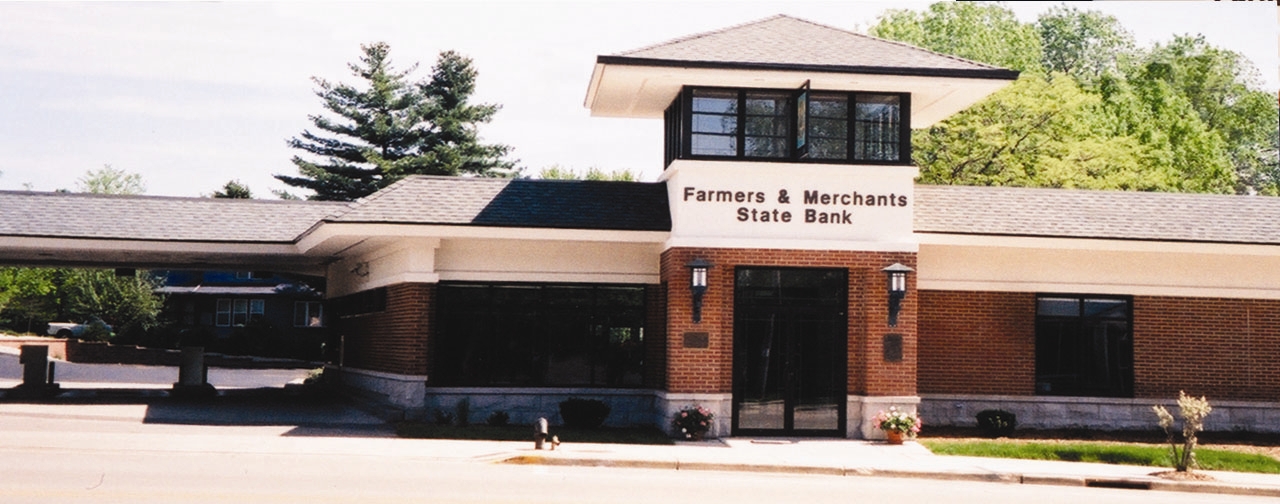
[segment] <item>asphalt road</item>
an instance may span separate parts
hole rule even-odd
[[[237,420],[246,414],[233,408],[220,415],[206,413],[205,422],[191,424],[165,420],[183,416],[180,412],[163,413],[156,408],[183,408],[179,405],[56,405],[0,404],[0,503],[92,502],[165,503],[396,503],[400,502],[567,503],[830,503],[1033,502],[1037,504],[1122,503],[1232,503],[1275,502],[1264,498],[1131,490],[863,477],[707,471],[516,465],[498,463],[527,443],[518,443],[489,454],[471,449],[477,443],[396,439],[385,430],[348,429],[379,424],[376,420],[333,403],[273,405],[277,420],[260,424]],[[338,427],[328,432],[307,432],[302,425],[308,422]]]
[[[65,388],[170,388],[178,379],[178,368],[171,366],[153,366],[110,364],[85,364],[65,362],[57,362],[55,366],[55,380]],[[217,388],[248,388],[281,387],[292,380],[305,378],[309,370],[301,369],[237,369],[209,368],[209,382]],[[10,388],[22,382],[22,366],[18,361],[18,355],[0,351],[0,388]]]

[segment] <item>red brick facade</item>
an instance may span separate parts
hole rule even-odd
[[[1134,391],[1135,398],[1174,398],[1180,390],[1218,400],[1273,400],[1280,395],[1280,360],[1275,350],[1280,347],[1280,301],[1136,296],[1133,301]],[[919,389],[921,393],[953,394],[1034,395],[1035,369],[1035,293],[924,291],[920,293]]]
[[[1206,395],[1211,400],[1258,400],[1275,401],[1280,393],[1280,301],[1159,297],[1135,297],[1133,307],[1135,396],[1142,398],[1175,398],[1180,389],[1195,395]]]
[[[919,314],[919,389],[921,393],[961,394],[1034,395],[1035,367],[1035,293],[936,291],[920,291]]]
[[[914,395],[916,391],[916,310],[915,275],[908,275],[908,294],[902,305],[897,327],[887,326],[888,300],[885,274],[880,270],[896,262],[915,268],[915,253],[904,253],[751,249],[674,248],[662,254],[662,279],[667,288],[667,390],[679,393],[732,393],[734,284],[735,266],[838,268],[848,269],[848,393],[863,395]],[[692,323],[692,296],[689,289],[689,271],[685,265],[695,258],[706,259],[715,265],[709,272],[708,291],[704,297],[701,323]],[[884,362],[882,336],[891,333],[903,336],[903,357],[901,362]],[[683,348],[684,333],[708,333],[709,348]]]
[[[386,311],[357,315],[341,318],[336,325],[337,334],[345,337],[344,359],[345,365],[367,370],[409,375],[430,375],[428,348],[431,316],[436,292],[436,284],[413,283],[387,286]]]

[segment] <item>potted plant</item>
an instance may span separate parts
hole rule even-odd
[[[922,422],[917,414],[900,411],[895,407],[890,407],[887,411],[883,410],[879,411],[874,420],[878,428],[885,432],[889,444],[902,444],[905,437],[914,438],[919,433]]]
[[[689,439],[697,441],[702,440],[705,434],[711,427],[714,414],[709,410],[700,406],[692,406],[682,410],[675,415],[673,424],[680,432],[685,439]]]

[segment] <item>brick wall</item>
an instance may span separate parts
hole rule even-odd
[[[410,375],[429,375],[428,347],[430,330],[430,315],[433,311],[436,288],[435,284],[412,283],[387,286],[386,311],[339,318],[336,333],[345,337],[345,364],[360,369]]]
[[[1025,293],[941,291],[921,291],[919,313],[919,391],[928,394],[965,394],[1034,395],[1035,367],[1035,293]]]
[[[674,248],[662,254],[662,279],[667,288],[667,390],[676,393],[732,393],[734,276],[736,266],[831,268],[849,269],[848,390],[850,394],[879,395],[914,395],[916,391],[916,311],[915,274],[908,276],[908,295],[903,303],[897,327],[887,327],[887,297],[885,276],[880,270],[896,262],[915,268],[915,253],[739,249]],[[707,259],[715,265],[709,272],[708,291],[704,297],[701,323],[692,323],[692,304],[687,263],[695,258]],[[903,335],[903,358],[901,362],[884,362],[883,357],[883,335],[891,333]],[[709,348],[683,348],[683,335],[687,332],[706,332],[709,338]]]
[[[1197,396],[1205,395],[1211,400],[1274,400],[1280,397],[1280,301],[1265,300],[1209,299],[1165,297],[1135,297],[1133,306],[1134,324],[1135,396],[1141,398],[1173,398],[1182,390]]]
[[[1173,398],[1181,390],[1219,400],[1274,400],[1280,396],[1280,301],[1136,296],[1133,302],[1134,394],[1136,398]],[[919,352],[919,390],[928,394],[1034,395],[1035,357],[1035,293],[925,291],[920,293]]]

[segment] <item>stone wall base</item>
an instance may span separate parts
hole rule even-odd
[[[563,425],[559,410],[559,403],[570,398],[578,398],[599,400],[609,405],[611,410],[603,425],[611,427],[649,426],[654,424],[655,398],[656,391],[645,389],[484,387],[429,387],[424,390],[425,397],[419,408],[426,419],[432,419],[437,411],[457,416],[460,402],[466,401],[469,412],[469,423],[484,424],[492,413],[500,411],[508,414],[509,424],[522,425],[531,425],[539,418],[546,418],[550,425]]]
[[[366,370],[349,367],[335,368],[343,388],[353,391],[357,394],[405,411],[407,416],[420,415],[424,403],[426,386],[426,376],[403,375]]]
[[[884,440],[887,436],[878,427],[873,420],[880,411],[895,407],[899,410],[910,413],[915,413],[922,399],[917,396],[863,396],[849,395],[847,401],[847,416],[846,437],[852,439]]]
[[[1095,397],[1065,397],[922,394],[919,410],[926,425],[939,425],[976,427],[976,413],[988,409],[998,409],[1013,412],[1017,415],[1018,428],[1041,429],[1082,428],[1101,430],[1147,430],[1158,429],[1157,418],[1152,409],[1153,405],[1163,405],[1179,419],[1176,400],[1099,398]],[[1209,397],[1212,411],[1205,421],[1205,430],[1212,431],[1280,432],[1280,402],[1215,401]]]

